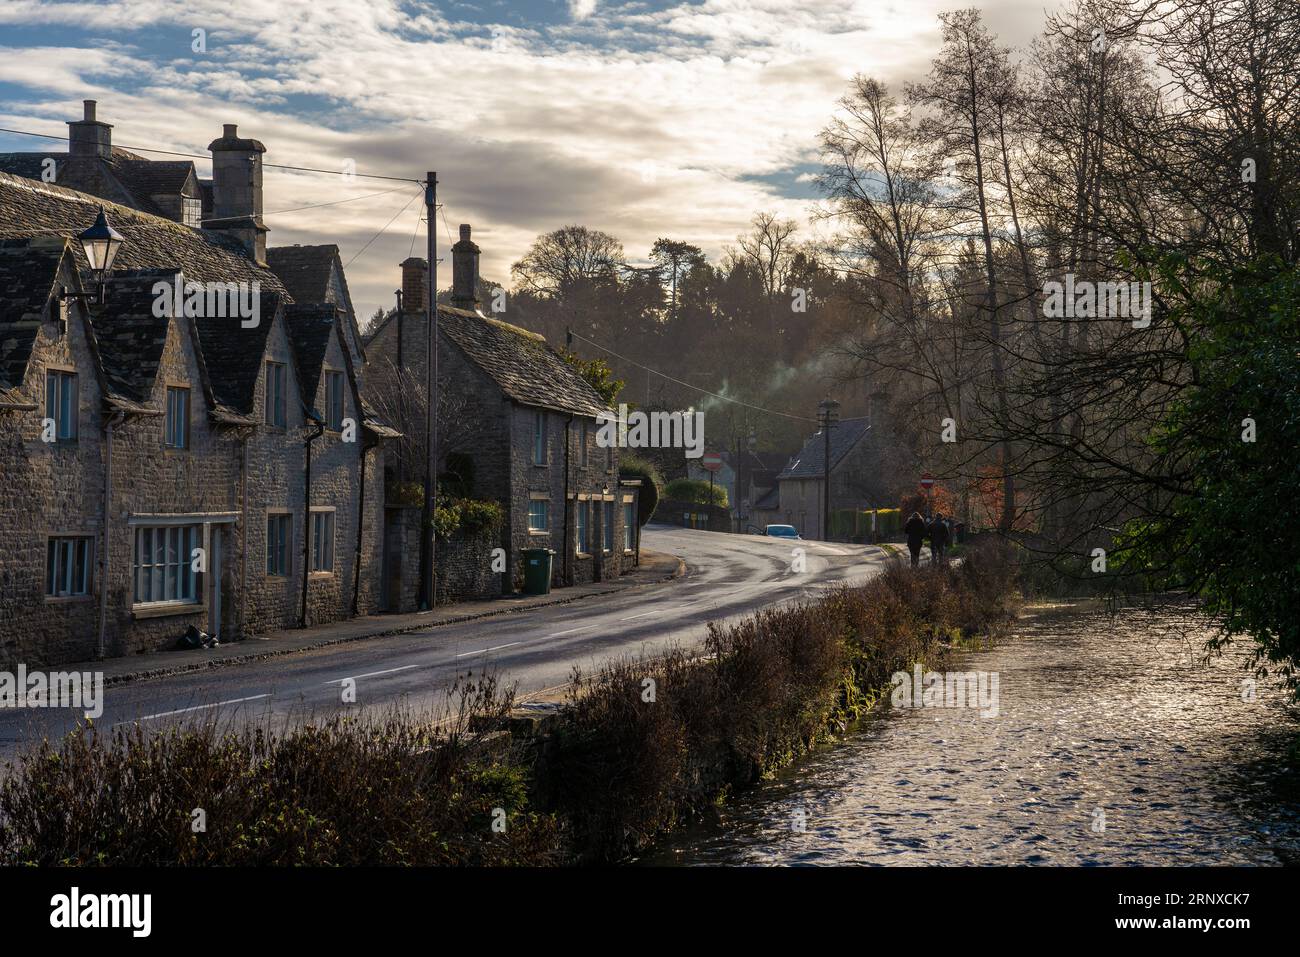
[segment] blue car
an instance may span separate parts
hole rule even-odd
[[[766,526],[765,534],[770,537],[776,537],[801,540],[801,537],[793,526],[780,524],[770,524]]]

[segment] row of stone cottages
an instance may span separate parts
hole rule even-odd
[[[240,137],[232,125],[212,145],[213,179],[200,181],[191,162],[153,162],[111,146],[111,132],[88,101],[85,119],[71,124],[67,153],[0,154],[0,665],[55,663],[165,649],[192,625],[226,640],[376,612],[413,610],[418,563],[418,509],[384,502],[397,475],[389,453],[402,434],[371,411],[370,390],[422,387],[427,316],[422,260],[403,263],[404,302],[370,341],[361,341],[336,246],[267,248],[262,212],[262,143]],[[594,447],[599,398],[538,336],[482,315],[474,298],[478,252],[465,231],[456,251],[456,305],[440,307],[440,392],[474,399],[477,438],[460,453],[472,461],[472,496],[501,502],[506,516],[499,534],[473,543],[440,542],[439,598],[498,593],[522,584],[522,548],[556,548],[555,585],[620,574],[637,561],[636,486],[618,484],[617,451]],[[178,299],[160,308],[160,284],[184,291],[188,282],[257,293],[255,316]],[[94,227],[100,216],[122,240],[107,272],[92,269]],[[506,573],[490,574],[490,551],[505,548]]]

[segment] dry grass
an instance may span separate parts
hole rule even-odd
[[[920,661],[938,667],[954,640],[997,631],[1014,616],[1014,566],[995,546],[975,547],[959,567],[912,569],[897,561],[865,586],[839,589],[818,601],[764,610],[735,624],[711,626],[703,658],[680,649],[655,659],[624,658],[596,676],[575,675],[556,731],[535,743],[488,742],[468,730],[503,720],[513,703],[491,678],[456,687],[441,715],[392,714],[377,720],[337,717],[278,734],[264,728],[221,728],[211,724],[148,732],[136,726],[109,732],[87,727],[25,753],[0,782],[0,864],[83,865],[505,865],[616,861],[843,729],[875,702],[893,673]],[[496,808],[506,811],[505,832],[491,829]],[[194,833],[193,811],[205,811],[206,832]]]

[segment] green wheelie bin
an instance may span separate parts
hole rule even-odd
[[[532,595],[542,595],[549,594],[551,581],[554,550],[547,548],[532,548],[523,550],[524,566],[524,593]]]

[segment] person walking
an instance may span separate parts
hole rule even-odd
[[[919,512],[914,512],[905,524],[904,528],[911,557],[911,565],[916,568],[919,564],[920,551],[927,531],[927,524]]]
[[[936,514],[929,527],[929,534],[932,556],[932,564],[943,564],[946,560],[946,549],[950,536],[948,526],[941,512]]]

